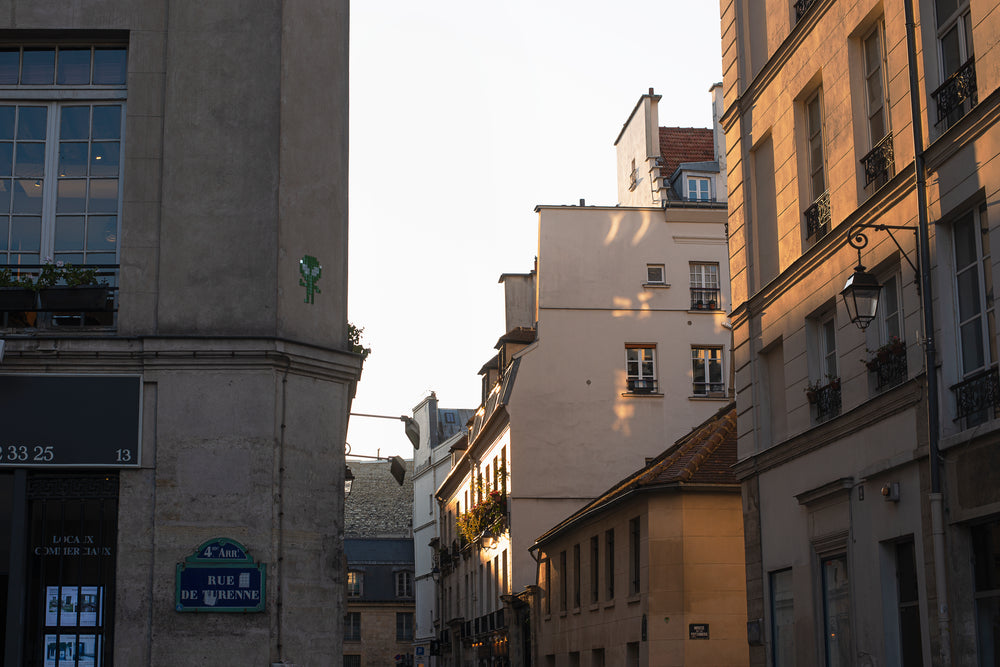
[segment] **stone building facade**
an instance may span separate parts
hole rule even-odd
[[[63,283],[82,276],[64,265],[91,266],[105,283],[88,304],[83,291],[62,288],[60,304],[40,290],[21,305],[5,302],[0,317],[0,416],[5,432],[0,477],[2,599],[5,665],[38,665],[75,660],[104,665],[245,664],[332,665],[341,662],[344,576],[342,569],[343,455],[348,408],[362,363],[350,348],[346,321],[348,3],[316,0],[214,3],[153,0],[88,0],[44,5],[16,0],[5,4],[0,22],[0,278],[41,288],[49,276]],[[225,575],[206,573],[208,566],[229,568]]]
[[[1000,654],[996,646],[1000,497],[996,491],[998,434],[997,334],[993,312],[998,277],[990,250],[998,241],[997,201],[1000,178],[995,157],[1000,149],[998,54],[1000,12],[994,0],[925,0],[766,2],[721,2],[729,185],[729,223],[739,434],[737,470],[744,494],[749,630],[752,665],[993,665]],[[867,328],[856,326],[840,292],[869,274],[880,287],[877,311]]]

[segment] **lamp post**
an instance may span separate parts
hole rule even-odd
[[[874,275],[867,272],[861,261],[861,252],[869,242],[864,230],[871,229],[887,232],[915,273],[919,282],[921,274],[919,270],[893,235],[891,230],[905,230],[917,233],[917,229],[912,227],[877,224],[859,224],[851,229],[848,236],[848,243],[858,252],[858,264],[840,293],[843,299],[851,322],[864,331],[875,317],[882,286]]]

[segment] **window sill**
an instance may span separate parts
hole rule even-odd
[[[668,283],[657,283],[643,282],[642,285],[643,288],[669,288],[672,286]]]
[[[716,308],[712,309],[708,308],[694,309],[689,308],[687,312],[691,314],[696,314],[700,313],[705,314],[710,314],[725,313],[724,309],[720,308]]]
[[[641,594],[634,594],[629,596],[626,600],[627,605],[631,606],[638,604],[641,600]]]
[[[589,607],[589,611],[593,612],[595,611],[599,611],[600,607],[600,603],[592,603]]]
[[[716,395],[695,395],[689,396],[688,400],[693,401],[728,401],[732,400],[728,394],[724,393]]]
[[[574,615],[580,615],[581,613],[581,608],[579,607],[575,607],[572,611],[571,613]]]
[[[623,397],[630,397],[641,398],[656,397],[660,398],[664,397],[664,393],[652,392],[648,393],[628,392],[624,392],[620,394]]]
[[[613,600],[607,601],[605,602],[604,607],[606,609],[610,609],[615,607],[615,600],[611,599]]]
[[[559,613],[559,617],[561,618],[565,618],[567,616],[567,612],[565,611],[560,611]]]

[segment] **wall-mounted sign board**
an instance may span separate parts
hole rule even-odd
[[[266,564],[256,564],[241,544],[233,540],[220,537],[205,542],[190,556],[176,566],[176,582],[175,609],[179,612],[259,612],[265,609]]]

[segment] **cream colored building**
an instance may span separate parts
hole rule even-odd
[[[539,206],[539,243],[536,269],[526,274],[504,274],[507,332],[497,343],[498,354],[483,366],[483,400],[470,429],[466,449],[455,451],[452,471],[438,490],[442,520],[441,536],[449,551],[439,584],[443,599],[441,620],[443,664],[457,665],[476,656],[496,664],[524,665],[534,651],[527,620],[537,567],[528,549],[537,537],[602,493],[610,483],[639,469],[668,442],[689,431],[730,401],[727,254],[724,206],[710,177],[707,190],[699,179],[719,168],[712,129],[658,128],[656,94],[642,95],[617,141],[619,164],[629,164],[625,190],[643,203],[619,206]],[[491,489],[503,489],[505,520],[499,535],[462,546],[454,524]],[[693,197],[686,196],[689,171],[696,186]],[[678,138],[678,145],[660,140],[664,135]],[[482,477],[483,494],[475,488]]]
[[[538,561],[539,598],[536,612],[541,664],[554,667],[619,665],[624,666],[747,665],[749,656],[745,640],[745,595],[741,489],[731,469],[736,455],[736,410],[732,403],[648,463],[540,537],[532,547]]]
[[[1000,464],[994,452],[1000,437],[997,338],[993,312],[996,281],[990,249],[998,240],[997,216],[1000,80],[1000,13],[994,0],[784,1],[725,0],[721,2],[729,191],[729,220],[739,437],[738,473],[743,483],[747,559],[748,633],[752,665],[994,665],[1000,656],[994,630],[1000,622],[995,561],[1000,554]],[[840,293],[860,260],[882,285],[877,315],[865,331],[851,323]],[[927,256],[920,260],[916,230],[925,223]],[[936,358],[929,378],[924,345],[932,345]],[[919,290],[916,265],[930,272]]]

